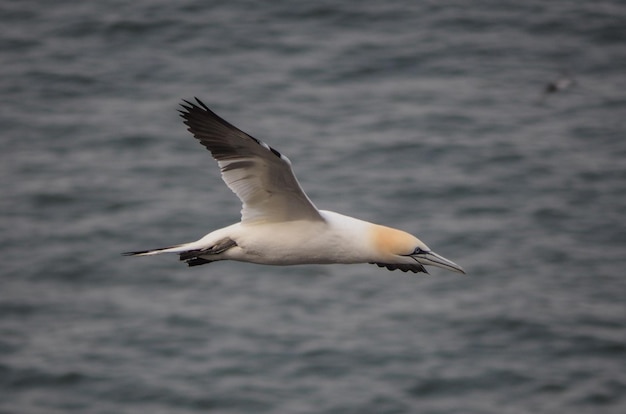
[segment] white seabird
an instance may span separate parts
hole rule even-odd
[[[213,231],[196,241],[163,248],[123,253],[130,256],[146,256],[164,253],[177,253],[190,267],[222,260],[231,260],[271,265],[321,264],[340,263],[346,264],[369,263],[395,270],[429,273],[423,265],[431,265],[457,272],[466,273],[459,265],[435,253],[419,239],[403,231],[361,220],[330,211],[318,210],[301,188],[292,170],[289,159],[265,143],[245,133],[221,118],[196,97],[197,104],[186,100],[179,111],[188,129],[211,153],[218,163],[223,180],[242,202],[241,222]]]

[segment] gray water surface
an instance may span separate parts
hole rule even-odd
[[[0,4],[0,150],[2,260],[0,264],[0,413],[622,413],[626,408],[626,216],[626,5],[622,2],[517,1],[413,2],[408,1],[222,2],[120,1],[6,1]],[[173,256],[126,258],[120,252],[188,242],[239,219],[239,201],[221,181],[217,165],[185,129],[176,111],[181,100],[198,96],[221,116],[289,156],[302,185],[317,206],[413,232],[438,252],[465,267],[468,277],[433,268],[430,276],[391,272],[367,264],[276,267],[224,262],[188,269]],[[544,86],[564,73],[577,79],[573,87],[541,100]]]

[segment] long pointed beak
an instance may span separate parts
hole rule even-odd
[[[411,256],[415,259],[420,263],[424,265],[430,265],[440,267],[452,271],[464,274],[467,274],[462,267],[455,263],[443,257],[432,251],[422,252]]]

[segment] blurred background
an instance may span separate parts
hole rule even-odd
[[[621,1],[283,1],[64,1],[7,0],[0,3],[0,232],[0,413],[563,413],[623,413],[626,408],[626,94],[626,4]],[[187,269],[176,257],[126,258],[119,253],[195,240],[210,231],[239,220],[240,202],[221,181],[216,163],[187,131],[176,111],[181,101],[195,96],[239,128],[277,148],[291,159],[301,184],[318,207],[407,230],[467,270],[467,277],[433,268],[430,276],[392,272],[369,265],[274,267],[225,262]],[[547,84],[562,78],[575,81],[568,89],[544,94]]]

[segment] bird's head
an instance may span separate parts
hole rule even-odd
[[[386,267],[390,270],[397,270],[429,273],[424,267],[425,265],[438,267],[452,271],[465,274],[463,268],[453,262],[434,252],[424,243],[416,237],[403,231],[383,226],[375,225],[372,233],[375,247],[380,256],[377,260],[372,262],[382,267]]]

